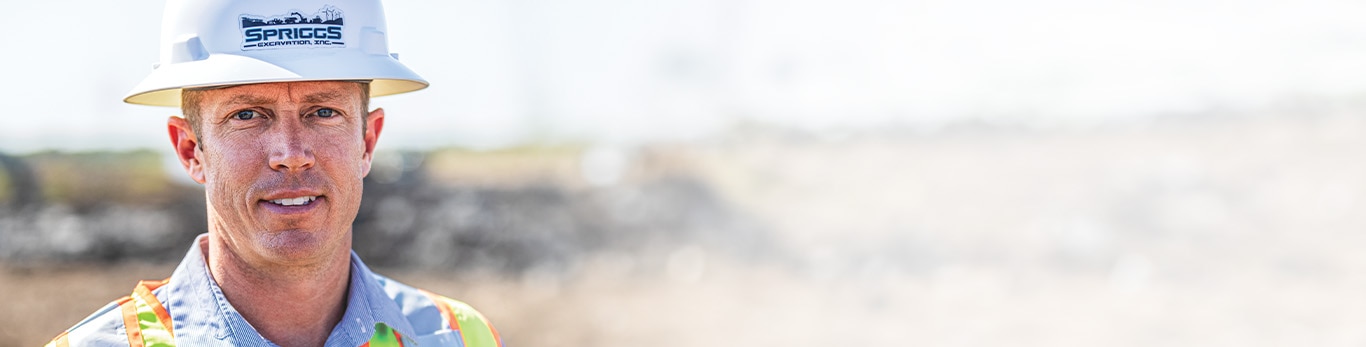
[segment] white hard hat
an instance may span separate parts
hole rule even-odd
[[[135,104],[166,106],[179,106],[181,89],[275,82],[333,80],[353,80],[370,81],[371,96],[382,96],[419,90],[429,86],[426,81],[398,62],[397,55],[389,52],[384,14],[380,0],[168,0],[162,25],[160,60],[152,72],[128,94],[124,101]]]

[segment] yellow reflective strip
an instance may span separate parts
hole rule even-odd
[[[148,347],[174,347],[175,345],[171,331],[166,328],[170,322],[162,322],[151,304],[145,300],[141,295],[133,295],[132,298],[136,308],[138,323],[141,330],[144,345]]]
[[[365,346],[370,347],[402,347],[403,345],[400,337],[397,331],[393,329],[386,324],[382,323],[376,323],[374,327],[374,333],[371,339],[367,342]]]
[[[498,339],[495,338],[492,328],[485,317],[470,306],[462,302],[448,298],[443,298],[450,307],[459,322],[461,336],[465,347],[499,347]]]

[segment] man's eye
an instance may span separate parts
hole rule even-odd
[[[318,117],[327,118],[334,116],[336,112],[335,110],[327,108],[321,108],[323,109],[318,109],[315,113]]]
[[[256,111],[248,110],[244,110],[236,113],[235,118],[242,120],[250,120],[255,118],[260,115]]]

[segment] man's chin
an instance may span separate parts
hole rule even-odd
[[[289,263],[300,262],[307,262],[323,257],[327,257],[335,247],[334,241],[329,238],[329,233],[316,230],[302,229],[290,229],[279,231],[269,231],[257,235],[257,243],[260,248],[258,251],[276,261]]]

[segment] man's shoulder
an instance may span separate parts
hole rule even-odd
[[[65,340],[65,345],[74,346],[128,346],[128,340],[123,326],[124,322],[122,313],[117,300],[106,305],[59,335],[52,341]],[[51,342],[50,346],[60,345]]]
[[[399,310],[415,329],[417,334],[429,334],[443,329],[442,316],[434,300],[425,294],[423,290],[408,285],[378,274],[372,274],[387,296],[397,305]]]
[[[472,345],[500,346],[501,342],[497,332],[485,317],[471,306],[461,301],[405,284],[375,273],[374,278],[383,287],[385,292],[397,305],[419,336],[430,335],[452,330],[457,331],[467,343],[474,339],[486,338],[493,344],[482,344],[476,343]]]

